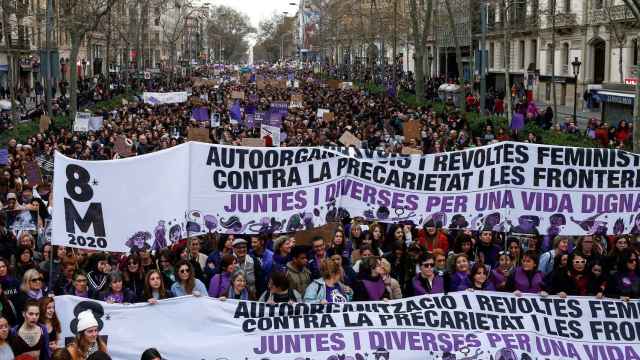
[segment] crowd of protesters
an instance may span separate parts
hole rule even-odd
[[[244,91],[243,109],[268,110],[272,101],[289,101],[293,94],[303,95],[302,108],[291,108],[283,122],[281,146],[315,146],[335,144],[346,130],[362,140],[363,147],[401,153],[407,146],[425,154],[457,150],[508,140],[537,141],[532,134],[521,134],[486,122],[481,134],[473,134],[463,113],[450,106],[438,114],[430,106],[414,108],[387,94],[370,94],[362,89],[328,87],[310,68],[295,71],[297,86],[257,88],[255,82],[244,80],[237,70],[216,70],[217,85],[194,86],[191,79],[146,82],[144,91],[176,91],[190,88],[194,98],[183,104],[152,106],[139,102],[129,102],[118,109],[102,114],[105,119],[102,130],[82,134],[65,129],[53,129],[29,138],[24,144],[9,141],[7,162],[0,178],[0,195],[4,214],[0,231],[0,358],[36,359],[86,359],[106,351],[106,345],[99,339],[97,321],[90,312],[78,315],[77,337],[67,349],[58,349],[62,331],[51,295],[70,295],[112,303],[157,302],[163,299],[186,295],[262,301],[267,303],[381,301],[420,295],[480,290],[500,291],[521,294],[609,297],[627,300],[640,298],[640,271],[637,264],[640,253],[640,233],[616,236],[598,235],[546,238],[537,233],[500,233],[489,224],[477,230],[468,230],[468,224],[449,225],[436,218],[417,228],[413,223],[380,223],[345,217],[329,236],[313,238],[307,246],[296,242],[296,233],[282,234],[237,235],[211,234],[181,240],[163,249],[136,248],[129,253],[103,253],[51,245],[48,229],[50,222],[51,179],[54,150],[76,159],[103,160],[139,155],[175,146],[187,140],[188,128],[209,126],[192,118],[191,109],[204,105],[221,116],[221,126],[210,129],[210,142],[238,146],[244,138],[258,137],[259,129],[246,129],[242,122],[231,125],[228,97],[232,91]],[[423,122],[419,139],[403,138],[403,122],[412,119]],[[17,230],[11,226],[20,212],[34,214],[34,230]],[[290,69],[265,67],[256,72],[263,78],[287,77]],[[44,176],[35,183],[26,170],[35,160]],[[607,146],[623,137],[618,133],[629,127],[621,124],[615,132],[607,131]],[[336,115],[332,122],[316,117],[318,108],[329,109]],[[588,127],[586,135],[604,139],[596,122]],[[430,80],[427,92],[435,94],[442,81]],[[412,86],[411,77],[402,77],[403,86]],[[200,76],[212,77],[212,69],[205,69]],[[125,147],[115,145],[121,138]]]

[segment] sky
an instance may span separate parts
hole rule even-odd
[[[288,16],[292,16],[296,13],[297,7],[288,4],[292,2],[298,4],[299,4],[300,0],[196,0],[196,2],[203,3],[207,2],[213,5],[226,5],[246,14],[250,17],[252,25],[257,29],[260,21],[271,17],[275,13],[281,14],[284,11],[288,11]]]

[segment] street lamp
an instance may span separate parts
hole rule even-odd
[[[577,93],[578,77],[580,69],[581,63],[578,59],[578,57],[575,57],[575,60],[571,63],[575,80],[574,89],[574,101],[573,116],[574,124],[578,125],[577,124],[577,116],[576,112],[577,106]]]

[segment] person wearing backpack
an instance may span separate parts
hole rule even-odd
[[[329,303],[341,303],[351,301],[353,293],[352,289],[345,285],[341,282],[342,270],[339,264],[329,259],[325,259],[321,263],[320,269],[322,278],[313,280],[306,289],[303,299],[305,303],[320,303],[324,304]]]

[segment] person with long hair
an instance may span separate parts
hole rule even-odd
[[[71,295],[84,298],[96,298],[98,294],[96,294],[93,290],[89,288],[88,283],[87,274],[80,270],[74,273],[72,281],[69,285],[65,287],[64,295]]]
[[[467,290],[473,291],[474,290],[478,290],[495,291],[493,284],[489,279],[489,273],[486,266],[479,262],[474,264],[469,275],[469,279],[471,286]]]
[[[205,273],[207,276],[207,278],[211,278],[215,274],[220,272],[220,264],[224,255],[233,255],[233,247],[232,245],[236,237],[232,234],[222,235],[218,242],[218,249],[210,253],[206,261]]]
[[[209,289],[208,293],[210,297],[217,298],[224,296],[228,293],[228,291],[232,284],[231,279],[233,275],[237,269],[237,265],[236,258],[232,255],[224,255],[220,264],[220,273],[213,276],[209,284]]]
[[[152,304],[156,304],[158,300],[167,299],[173,297],[173,295],[170,290],[166,289],[163,276],[158,270],[152,270],[147,273],[145,280],[145,285],[142,297],[139,301],[146,301]]]
[[[158,350],[154,348],[149,348],[144,351],[141,356],[141,360],[162,360],[162,357]]]
[[[11,275],[10,270],[10,264],[8,260],[4,258],[0,258],[0,283],[2,286],[3,292],[7,299],[11,301],[18,295],[20,286],[20,282],[16,278]]]
[[[136,299],[136,295],[129,289],[124,286],[124,281],[122,273],[118,272],[113,272],[108,275],[108,288],[106,288],[98,295],[99,299],[108,303],[134,303]]]
[[[382,275],[384,274],[384,269],[382,268],[382,264],[379,258],[375,256],[364,258],[359,267],[358,278],[354,285],[354,301],[374,301],[387,300],[391,298],[391,296],[387,291]]]
[[[0,315],[0,359],[14,359],[15,356],[10,345],[8,341],[10,326],[8,320],[4,317]]]
[[[74,342],[70,344],[67,348],[73,360],[85,360],[98,351],[107,352],[107,347],[103,340],[99,337],[99,324],[94,315],[92,310],[88,309],[81,312],[78,316],[77,330]]]
[[[385,240],[382,246],[383,251],[386,252],[392,251],[394,247],[394,244],[398,246],[405,246],[406,242],[405,234],[403,226],[399,224],[393,224],[390,228],[385,238]]]
[[[605,272],[612,275],[618,271],[619,260],[621,255],[625,250],[629,248],[629,241],[627,237],[621,236],[616,239],[614,244],[604,260]]]
[[[16,261],[14,273],[15,273],[17,278],[22,278],[27,271],[31,269],[36,269],[37,265],[33,257],[33,250],[29,247],[23,246],[19,246],[16,252]]]
[[[88,284],[90,288],[94,293],[99,293],[108,288],[108,275],[106,272],[106,268],[108,265],[108,261],[106,253],[96,253],[89,258],[89,262],[91,270],[87,274]]]
[[[327,252],[329,256],[334,254],[338,254],[350,260],[351,258],[352,247],[351,243],[348,243],[345,234],[344,230],[342,228],[338,228],[335,232],[333,238],[329,244],[329,248]]]
[[[552,272],[551,280],[549,286],[549,293],[565,298],[569,295],[574,296],[586,296],[589,291],[589,285],[591,282],[591,274],[587,267],[587,260],[580,252],[575,252],[568,256],[568,261],[567,266],[559,267]]]
[[[632,249],[626,249],[620,252],[618,262],[617,271],[613,276],[611,283],[611,289],[609,292],[610,296],[618,297],[623,300],[627,301],[640,298],[640,277],[638,269],[638,256]]]
[[[46,360],[50,358],[51,354],[51,350],[49,346],[48,329],[43,325],[38,323],[40,315],[40,307],[37,300],[29,299],[25,304],[22,314],[23,322],[19,325],[11,329],[11,333],[10,338],[11,346],[16,357],[24,354],[30,356],[35,359]]]
[[[450,270],[449,275],[450,278],[449,283],[449,287],[448,291],[453,292],[466,290],[472,286],[471,282],[469,278],[470,272],[470,268],[469,257],[465,253],[461,253],[454,256],[453,263]]]
[[[124,286],[132,291],[135,295],[137,297],[141,296],[144,288],[144,272],[143,272],[140,258],[138,255],[132,254],[127,257],[123,272]]]
[[[172,252],[168,249],[162,249],[158,255],[158,268],[163,278],[163,282],[166,289],[170,288],[176,280],[175,270],[172,263]],[[145,280],[145,289],[148,282]],[[149,274],[147,273],[147,279]]]
[[[47,330],[49,339],[49,347],[53,350],[57,349],[57,345],[61,332],[61,325],[59,320],[55,311],[55,303],[53,297],[45,297],[40,300],[40,310],[39,323],[45,326]]]
[[[206,294],[207,292],[205,285],[200,280],[195,278],[193,268],[189,261],[182,259],[175,265],[178,273],[178,278],[171,288],[171,292],[176,296],[192,295],[199,296]]]
[[[513,266],[519,266],[521,262],[521,258],[523,251],[522,247],[518,238],[514,237],[508,237],[507,240],[506,250],[509,252],[512,262]]]

